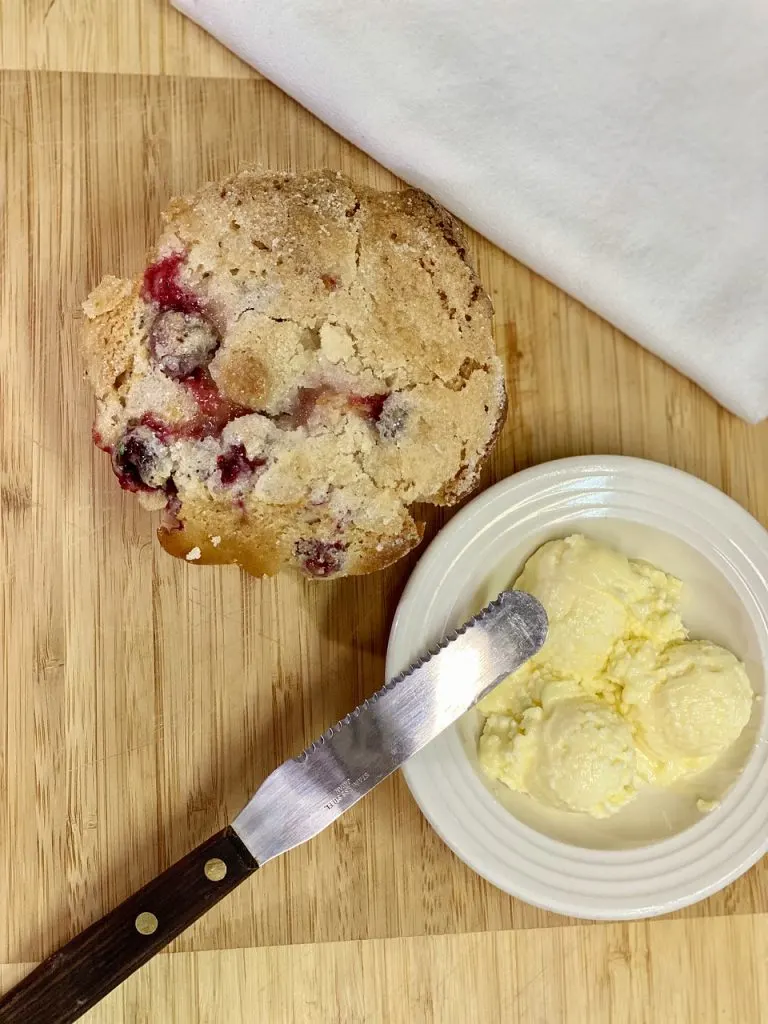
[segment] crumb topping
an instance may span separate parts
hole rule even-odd
[[[109,454],[121,487],[140,493],[144,506],[166,508],[165,545],[190,560],[236,561],[248,568],[296,563],[307,575],[323,577],[373,569],[400,555],[421,537],[410,508],[419,501],[450,505],[471,490],[503,418],[506,400],[503,373],[493,348],[490,303],[467,259],[460,227],[438,205],[417,190],[380,194],[329,172],[298,175],[244,172],[172,202],[149,266],[136,282],[106,277],[86,301],[85,355],[98,402],[94,439]],[[242,553],[257,542],[275,549],[269,557]]]

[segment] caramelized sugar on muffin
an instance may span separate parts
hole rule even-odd
[[[166,551],[199,564],[234,563],[259,576],[291,566],[316,579],[366,573],[386,566],[418,544],[425,528],[410,513],[415,503],[452,504],[472,489],[506,413],[504,378],[491,335],[491,305],[467,257],[460,227],[447,212],[418,190],[383,193],[356,184],[336,172],[262,174],[250,169],[171,203],[144,276],[133,281],[106,277],[83,304],[87,320],[83,343],[88,375],[98,399],[93,441],[108,454],[122,488],[136,492],[146,508],[164,510],[158,536]]]

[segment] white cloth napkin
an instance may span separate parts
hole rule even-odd
[[[173,0],[174,4],[327,123],[406,180],[430,192],[466,222],[698,382],[731,410],[753,422],[768,415],[768,6],[764,0]]]

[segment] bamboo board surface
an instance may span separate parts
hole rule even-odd
[[[396,180],[159,0],[0,0],[0,573],[0,991],[81,928],[226,822],[266,773],[380,685],[389,621],[416,555],[376,577],[314,585],[287,577],[258,582],[230,569],[191,567],[166,557],[153,539],[153,518],[117,489],[105,458],[89,445],[92,404],[76,351],[79,302],[103,273],[134,274],[169,196],[252,161],[274,168],[335,167],[376,186],[392,186]],[[768,867],[761,863],[728,890],[669,919],[633,925],[580,924],[524,905],[485,884],[451,854],[425,823],[401,779],[392,777],[319,839],[269,866],[88,1017],[92,1022],[385,1021],[693,1021],[759,1022],[767,993]],[[471,248],[496,308],[496,340],[507,365],[511,414],[483,483],[547,459],[592,452],[638,455],[675,465],[718,485],[768,525],[768,423],[751,428],[721,409],[701,390],[495,247],[472,234]],[[436,512],[429,536],[448,518]]]

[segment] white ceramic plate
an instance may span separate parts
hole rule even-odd
[[[752,719],[729,763],[697,782],[703,798],[715,797],[714,787],[725,791],[719,806],[708,814],[697,813],[695,794],[640,799],[604,823],[578,815],[543,811],[527,798],[503,793],[485,782],[474,755],[475,724],[470,716],[448,730],[408,763],[403,772],[413,795],[433,827],[461,859],[496,886],[532,904],[569,915],[597,919],[624,919],[658,915],[703,899],[740,876],[768,850],[768,726],[763,701],[768,675],[768,533],[742,508],[718,490],[693,477],[660,464],[623,457],[585,457],[557,461],[526,470],[494,486],[463,509],[429,546],[409,581],[394,619],[387,656],[387,676],[396,675],[435,641],[510,584],[529,555],[544,541],[579,531],[678,575],[685,583],[683,616],[694,637],[707,637],[730,648],[745,661],[757,698]]]

